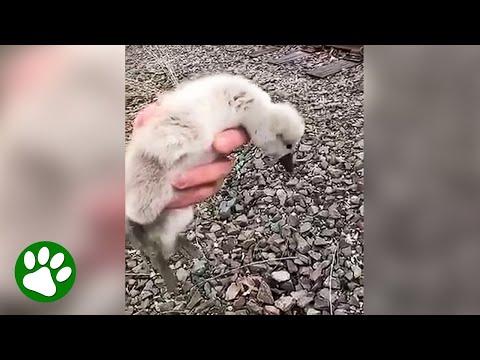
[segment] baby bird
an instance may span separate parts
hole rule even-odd
[[[127,150],[125,171],[126,181],[126,231],[129,238],[133,235],[164,279],[168,289],[172,292],[176,287],[176,278],[168,265],[168,259],[175,253],[177,246],[181,245],[192,254],[196,254],[195,247],[184,238],[177,237],[194,218],[193,207],[171,210],[165,208],[175,195],[175,190],[171,184],[174,178],[186,170],[193,167],[209,163],[219,156],[211,148],[215,136],[226,129],[242,126],[250,136],[252,143],[261,149],[267,155],[279,160],[289,172],[293,169],[293,150],[303,135],[305,127],[303,119],[294,107],[287,103],[273,103],[269,95],[249,80],[240,76],[225,74],[218,74],[184,82],[174,90],[161,94],[153,118],[143,126],[135,131]]]

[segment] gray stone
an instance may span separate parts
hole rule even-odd
[[[306,312],[306,315],[320,315],[321,313],[322,312],[313,308],[308,308]]]
[[[336,204],[332,204],[328,209],[329,217],[333,219],[337,219],[341,218],[341,214],[340,213],[337,209],[337,208]]]
[[[264,309],[260,306],[254,301],[253,300],[249,300],[246,305],[246,307],[249,311],[250,313],[255,314],[262,314],[263,310]]]
[[[284,190],[280,189],[276,191],[276,193],[278,200],[279,198],[280,206],[284,206],[287,198],[287,194]]]
[[[203,260],[194,259],[193,262],[192,272],[196,274],[197,275],[201,275],[205,272],[206,268],[206,262],[207,261]]]
[[[294,227],[298,226],[299,222],[299,221],[298,217],[294,214],[292,214],[288,216],[287,221],[288,225]]]
[[[275,301],[275,306],[283,312],[287,312],[292,309],[296,302],[296,300],[291,296],[283,296],[281,297]]]
[[[267,315],[280,315],[280,310],[274,306],[268,305],[267,304],[264,308],[266,316]]]
[[[228,201],[222,201],[219,206],[219,217],[222,219],[227,219],[231,216],[232,212],[232,208],[235,204],[236,200],[236,198],[234,198]]]
[[[274,301],[272,293],[270,288],[266,282],[262,281],[261,280],[257,296],[257,300],[261,303],[270,304],[270,305],[274,303]]]
[[[182,268],[179,268],[176,273],[177,279],[181,282],[185,281],[188,277],[190,273],[186,270]]]
[[[271,274],[273,279],[277,282],[284,282],[289,280],[290,278],[290,273],[284,270],[279,270],[281,271],[275,271]]]
[[[300,225],[300,233],[305,233],[311,230],[312,226],[313,225],[309,222],[305,222]]]
[[[234,300],[236,298],[240,291],[241,287],[235,283],[231,283],[229,287],[227,289],[225,295],[225,300],[228,301]]]
[[[308,252],[311,248],[307,241],[300,235],[296,233],[294,235],[295,241],[296,239],[297,251],[300,252],[302,254],[307,254]]]
[[[322,270],[321,267],[318,267],[317,269],[310,273],[310,278],[313,282],[317,282],[320,278],[322,274]]]
[[[351,269],[352,269],[354,277],[355,278],[359,278],[361,276],[362,272],[361,268],[359,266],[355,265],[353,265]]]
[[[246,215],[242,214],[234,220],[235,223],[243,227],[244,225],[245,227],[248,223],[248,219]]]

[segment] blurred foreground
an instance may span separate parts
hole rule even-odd
[[[366,50],[365,90],[366,144],[366,192],[367,204],[366,227],[366,314],[480,314],[480,283],[476,277],[480,272],[480,145],[478,140],[480,133],[480,46],[369,46]]]
[[[0,294],[0,314],[108,314],[123,313],[124,301],[123,169],[124,125],[124,46],[20,46],[0,48]],[[37,303],[25,297],[17,288],[13,271],[17,257],[26,246],[37,241],[54,241],[66,247],[75,258],[77,269],[77,279],[71,291],[65,298],[53,303]]]

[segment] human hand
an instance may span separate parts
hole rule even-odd
[[[232,152],[249,141],[249,137],[245,130],[241,128],[236,128],[232,129],[228,129],[218,134],[215,138],[212,147],[219,155],[217,159],[211,163],[193,168],[181,175],[171,184],[178,190],[177,195],[166,207],[170,209],[183,208],[204,201],[216,193],[222,185],[225,178],[233,168],[234,161],[228,158]],[[134,122],[134,129],[143,126],[153,111],[155,105],[150,105],[139,113]]]

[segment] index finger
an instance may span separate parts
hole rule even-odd
[[[246,131],[242,128],[236,128],[232,129],[228,129],[218,134],[215,138],[213,143],[213,147],[216,152],[227,155],[231,153],[238,148],[248,143],[250,139]]]

